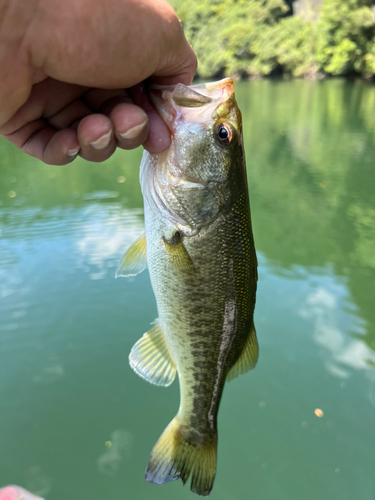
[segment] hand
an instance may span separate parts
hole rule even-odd
[[[61,165],[71,162],[77,155],[91,161],[102,161],[110,157],[117,147],[131,149],[143,144],[151,153],[159,153],[170,145],[170,133],[148,98],[144,82],[149,78],[158,83],[169,84],[183,83],[190,84],[196,69],[196,58],[184,35],[178,19],[171,6],[164,0],[51,0],[4,0],[0,6],[0,67],[4,69],[0,84],[0,133],[24,152],[50,164]]]

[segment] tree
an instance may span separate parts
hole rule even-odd
[[[333,75],[343,75],[358,74],[368,76],[375,75],[375,10],[371,9],[371,0],[324,0],[317,24],[301,17],[292,15],[291,2],[286,0],[174,0],[174,5],[184,27],[186,35],[196,52],[199,62],[198,73],[201,78],[215,78],[228,75],[242,77],[269,75],[282,73],[297,77],[310,76],[319,71]]]
[[[316,55],[316,61],[327,74],[342,75],[353,73],[374,73],[374,59],[375,19],[368,1],[354,0],[325,0],[318,25],[319,37]]]

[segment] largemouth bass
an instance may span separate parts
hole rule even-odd
[[[171,87],[156,87],[150,92],[153,102],[171,131],[172,143],[168,150],[156,156],[144,153],[141,165],[140,180],[144,199],[145,233],[125,254],[117,271],[117,276],[135,275],[148,265],[159,316],[154,325],[134,346],[129,356],[130,364],[136,373],[153,384],[169,386],[178,373],[181,398],[179,411],[153,448],[146,472],[146,480],[160,485],[179,478],[185,483],[191,474],[191,491],[206,496],[211,492],[216,471],[217,439],[217,416],[225,382],[254,368],[258,357],[258,346],[253,319],[257,282],[257,262],[252,233],[242,134],[241,114],[235,99],[233,79],[226,79],[219,82],[188,87],[181,84]]]

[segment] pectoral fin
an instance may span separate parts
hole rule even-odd
[[[234,365],[230,370],[227,376],[227,381],[233,380],[235,378],[241,375],[246,373],[255,367],[258,358],[259,350],[255,329],[253,323],[248,336],[248,337],[241,353],[238,359]]]
[[[165,341],[163,333],[157,319],[152,329],[145,333],[142,337],[133,347],[129,356],[129,363],[133,370],[141,377],[153,384],[161,386],[169,386],[175,378],[176,372],[176,366],[174,361],[171,356]]]
[[[183,244],[182,239],[179,232],[175,232],[173,236],[170,240],[163,239],[168,256],[171,264],[174,269],[181,271],[183,271],[192,276],[195,277],[195,270],[194,265],[186,249]]]
[[[115,278],[124,277],[135,276],[144,270],[147,266],[147,252],[146,237],[144,233],[142,236],[135,241],[125,253],[121,260],[119,265],[116,271]]]

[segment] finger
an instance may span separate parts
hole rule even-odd
[[[36,68],[33,73],[32,84],[34,85],[43,81],[47,79],[48,77],[48,75],[41,69]]]
[[[80,150],[80,146],[78,141],[77,132],[71,128],[68,128],[55,132],[44,148],[43,159],[44,162],[51,165],[64,165],[74,160],[77,156]]]
[[[146,113],[136,105],[127,103],[120,103],[114,107],[109,116],[113,126],[118,146],[123,149],[133,149],[140,146],[146,141],[148,134],[148,118]]]
[[[116,141],[114,136],[112,124],[109,118],[100,114],[92,114],[82,119],[79,124],[77,131],[79,144],[81,145],[80,156],[89,161],[98,162],[104,161],[112,155],[116,148]]]
[[[169,28],[169,36],[171,36],[173,41],[173,46],[167,45],[164,51],[165,60],[153,73],[151,77],[156,83],[167,85],[173,85],[178,83],[182,83],[186,85],[190,85],[194,77],[197,67],[197,58],[191,46],[187,40],[181,27],[181,23],[176,15],[171,20]]]
[[[39,132],[47,127],[45,121],[41,119],[28,123],[13,133],[9,134],[4,134],[4,138],[5,138],[16,146],[20,149],[22,149],[29,139],[36,135]]]
[[[131,101],[124,89],[115,90],[111,90],[97,89],[94,88],[87,91],[81,98],[84,103],[88,105],[91,109],[95,111],[99,111],[104,104],[111,100],[115,98],[122,98],[127,99]]]
[[[91,109],[79,99],[76,99],[60,111],[46,120],[52,127],[58,130],[69,127],[74,123],[78,121],[92,113]]]
[[[78,140],[76,131],[70,128],[65,129],[58,132],[47,124],[45,120],[39,119],[25,125],[12,134],[5,135],[4,137],[15,145],[25,153],[35,157],[48,164],[55,165],[63,165],[71,162],[78,154],[80,147]]]
[[[52,165],[64,165],[69,163],[77,156],[79,149],[79,145],[76,132],[71,129],[65,129],[57,132],[48,127],[44,127],[32,136],[24,145],[21,150],[29,155],[37,158],[45,163]]]
[[[152,154],[159,154],[169,147],[171,140],[171,136],[168,128],[153,105],[148,97],[145,84],[140,84],[128,90],[135,104],[142,108],[146,113],[148,117],[149,131],[148,136],[143,145],[144,148]]]
[[[71,129],[65,129],[57,132],[40,119],[33,122],[29,123],[16,132],[5,137],[24,152],[48,164],[55,165],[63,165],[71,162],[77,155],[80,147],[78,141],[76,132]]]
[[[28,99],[32,88],[32,80],[29,69],[26,65],[21,62],[12,49],[13,43],[4,43],[6,39],[2,39],[0,59],[0,64],[3,69],[0,85],[0,127],[7,123],[17,111]],[[2,18],[5,13],[3,9],[0,9],[2,13]],[[19,46],[17,50],[19,53]]]
[[[17,112],[0,130],[0,134],[10,134],[21,128],[26,124],[42,117],[47,118],[52,117],[85,92],[88,89],[76,85],[72,85],[56,81],[52,79],[47,79],[33,86],[33,89],[27,101]]]
[[[164,85],[174,85],[182,82],[185,85],[190,85],[192,82],[197,69],[197,58],[190,44],[185,37],[184,48],[184,52],[185,58],[179,57],[179,59],[174,62],[174,66],[169,65],[158,71],[150,78],[156,83]]]

